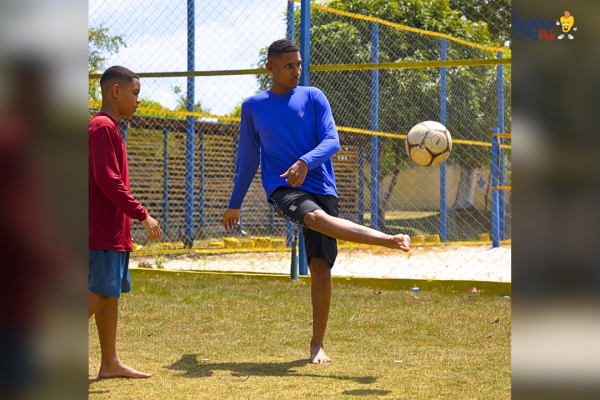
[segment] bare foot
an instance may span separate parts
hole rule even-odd
[[[310,349],[310,355],[311,363],[316,364],[325,364],[331,362],[332,360],[325,354],[322,343],[320,344],[313,344],[313,342],[311,342]]]
[[[411,241],[410,236],[402,234],[399,234],[394,236],[390,236],[388,240],[384,243],[382,245],[389,248],[394,249],[399,249],[407,253],[411,249],[409,248]]]
[[[100,370],[98,374],[98,379],[116,378],[120,377],[125,378],[138,379],[149,378],[153,375],[150,374],[142,373],[132,368],[127,366],[119,361],[119,362],[113,365],[107,366],[101,366]]]

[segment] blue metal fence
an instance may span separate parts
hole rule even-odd
[[[447,161],[444,161],[440,166],[440,239],[443,243],[448,241],[447,232],[447,196],[446,191],[447,169]],[[446,127],[447,96],[446,81],[446,67],[440,67],[440,123]],[[440,60],[445,61],[447,58],[447,42],[446,38],[440,38]]]
[[[370,206],[371,218],[371,229],[379,229],[379,137],[377,136],[371,136],[371,202]],[[371,105],[370,109],[371,115],[371,130],[378,131],[379,127],[379,70],[371,70]],[[371,22],[371,63],[379,63],[379,23]]]
[[[194,209],[194,169],[195,147],[195,116],[186,116],[186,162],[185,183],[186,187],[185,198],[185,222],[186,246],[191,247],[195,236]],[[187,53],[187,67],[188,71],[195,71],[195,0],[188,0],[187,18],[188,22]],[[186,106],[188,112],[194,112],[195,86],[195,77],[187,77],[187,102]]]

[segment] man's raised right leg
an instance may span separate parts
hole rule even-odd
[[[371,245],[377,245],[394,249],[399,249],[408,252],[410,244],[410,237],[407,235],[399,234],[394,236],[385,234],[376,230],[351,222],[351,221],[329,215],[322,210],[315,210],[308,213],[304,218],[304,222],[307,227],[313,230],[334,238],[346,241]]]

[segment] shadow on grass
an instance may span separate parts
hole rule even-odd
[[[210,377],[215,370],[231,371],[233,376],[241,377],[258,376],[278,376],[285,377],[290,376],[307,377],[330,378],[342,380],[354,381],[361,384],[370,384],[376,381],[376,377],[355,377],[328,375],[303,374],[292,371],[292,368],[302,367],[309,364],[308,360],[304,359],[280,363],[253,363],[249,362],[233,363],[215,363],[199,362],[196,354],[184,354],[181,359],[170,365],[164,368],[179,371],[184,371],[177,376],[194,378],[205,377]]]
[[[356,390],[347,390],[342,393],[342,394],[346,395],[357,396],[361,396],[380,395],[386,395],[392,392],[388,390],[380,390],[362,389],[358,389]]]

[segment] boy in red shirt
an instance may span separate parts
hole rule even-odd
[[[152,375],[139,372],[123,364],[118,357],[116,347],[116,331],[118,315],[118,299],[121,293],[130,292],[129,254],[132,250],[131,231],[131,219],[138,219],[150,234],[149,240],[156,240],[162,232],[157,221],[150,217],[145,209],[130,193],[126,149],[125,143],[118,128],[117,122],[121,116],[129,117],[134,114],[139,103],[140,81],[138,76],[124,67],[114,66],[105,71],[100,80],[102,95],[102,106],[100,112],[89,121],[89,318],[95,314],[102,354],[102,360],[98,378],[126,377],[131,378],[148,378]]]

